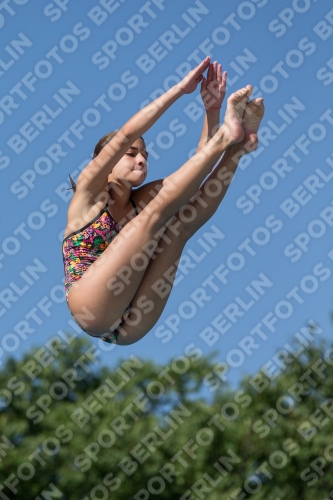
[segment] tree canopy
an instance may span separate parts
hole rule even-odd
[[[64,349],[60,338],[54,337],[45,345],[28,352],[22,360],[8,359],[0,371],[1,390],[0,395],[0,499],[19,499],[104,500],[110,498],[118,500],[178,499],[185,500],[238,500],[250,498],[270,500],[327,500],[333,498],[333,345],[309,343],[297,351],[279,351],[260,373],[244,377],[236,390],[226,383],[223,366],[213,356],[207,357],[193,344],[188,346],[185,353],[163,366],[131,356],[111,368],[100,365],[96,345],[87,340],[76,340]]]

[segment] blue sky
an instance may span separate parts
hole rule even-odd
[[[228,381],[236,383],[244,372],[254,373],[288,342],[297,346],[294,336],[312,320],[322,329],[315,338],[332,339],[331,313],[333,306],[332,202],[333,166],[333,62],[332,58],[333,12],[328,2],[284,0],[280,1],[220,2],[205,0],[134,2],[125,1],[75,2],[64,1],[18,4],[12,2],[0,12],[1,39],[0,66],[1,73],[0,124],[1,129],[0,170],[2,184],[1,317],[3,343],[0,362],[10,354],[20,356],[33,346],[40,346],[59,331],[74,332],[62,293],[63,271],[61,243],[69,200],[63,189],[70,172],[74,178],[89,160],[95,144],[102,135],[119,127],[156,93],[175,83],[186,63],[192,67],[207,54],[222,64],[229,76],[228,94],[248,84],[255,86],[254,95],[265,97],[266,114],[262,126],[261,148],[240,166],[227,194],[216,214],[189,242],[183,251],[192,267],[179,269],[178,282],[158,323],[144,339],[132,346],[115,348],[97,341],[101,361],[111,366],[120,359],[132,355],[162,363],[182,355],[191,343],[207,354],[217,349],[216,361],[229,363]],[[148,181],[167,176],[188,159],[200,136],[202,121],[192,110],[202,111],[197,92],[178,100],[145,136],[150,153]],[[223,264],[228,272],[225,284],[217,275]],[[207,302],[198,301],[198,288],[206,289]],[[246,339],[253,336],[256,347],[246,351]],[[26,268],[33,264],[39,268],[34,279]],[[252,332],[265,318],[261,336]],[[271,329],[266,325],[274,316],[276,321]],[[79,134],[77,119],[85,126]],[[172,124],[183,125],[177,134]],[[221,324],[230,326],[223,334]]]

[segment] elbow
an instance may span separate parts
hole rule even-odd
[[[118,134],[120,135],[121,139],[121,140],[124,144],[128,143],[130,146],[139,136],[139,131],[136,131],[131,123],[127,123],[119,130]]]

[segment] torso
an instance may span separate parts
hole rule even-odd
[[[106,207],[104,207],[97,216],[86,225],[65,237],[63,241],[62,247],[65,275],[65,281],[66,299],[73,283],[79,280],[91,264],[101,255],[111,242],[121,231],[122,227],[113,220]]]
[[[118,207],[111,202],[109,194],[106,188],[101,191],[100,200],[96,203],[91,203],[91,198],[86,194],[82,193],[78,196],[79,193],[76,193],[71,202],[68,212],[68,220],[64,235],[64,239],[81,228],[85,226],[97,216],[108,202],[108,210],[112,218],[123,226],[127,224],[135,215],[131,202],[129,200],[126,207]],[[141,209],[149,203],[156,195],[156,193],[162,188],[163,179],[150,182],[136,189],[131,191],[131,197],[140,213]]]
[[[68,211],[68,220],[64,234],[64,239],[68,238],[71,234],[78,232],[82,228],[87,226],[91,222],[100,214],[102,210],[106,208],[110,216],[119,226],[123,227],[139,213],[137,206],[137,202],[134,201],[132,195],[127,205],[128,206],[119,208],[111,200],[109,195],[106,191],[101,197],[101,200],[93,205],[86,203],[86,199],[76,196],[76,199],[73,198]],[[133,205],[133,203],[135,206],[135,210]]]
[[[62,246],[65,271],[65,277],[66,299],[73,283],[78,280],[92,263],[99,257],[127,223],[141,211],[137,207],[141,208],[148,204],[153,198],[152,192],[155,188],[159,190],[161,186],[161,180],[147,184],[133,191],[127,207],[118,207],[110,202],[110,197],[107,191],[103,192],[99,202],[92,205],[88,194],[76,193],[70,205],[68,212],[68,221]]]

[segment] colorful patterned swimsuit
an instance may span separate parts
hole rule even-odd
[[[82,228],[72,233],[65,238],[62,246],[65,276],[65,288],[67,304],[69,291],[72,285],[79,280],[91,264],[97,260],[103,252],[124,227],[115,222],[108,210],[108,203],[92,221]],[[114,330],[100,337],[103,340],[109,343],[116,343],[119,335],[119,330],[124,323],[130,312],[130,305],[128,305],[123,314],[119,326]],[[132,205],[137,216],[138,211],[134,201],[130,198]]]

